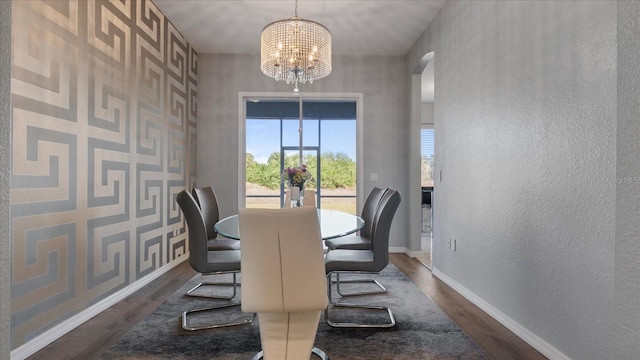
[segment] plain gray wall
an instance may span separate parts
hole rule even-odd
[[[640,2],[636,1],[618,2],[617,61],[618,84],[617,91],[617,141],[616,176],[617,182],[616,186],[615,257],[614,261],[613,324],[610,340],[612,350],[610,359],[640,359],[640,143],[640,68]]]
[[[421,108],[422,114],[421,123],[424,124],[434,124],[434,103],[432,102],[423,102]]]
[[[403,197],[407,192],[407,149],[404,145],[408,136],[408,118],[406,108],[405,62],[403,57],[393,57],[333,56],[333,71],[328,77],[299,87],[301,92],[346,93],[362,93],[364,108],[363,126],[364,178],[361,183],[365,195],[375,186],[398,188]],[[238,92],[280,92],[292,94],[293,86],[278,82],[262,74],[259,68],[259,55],[221,55],[199,54],[198,107],[197,186],[213,186],[219,199],[222,217],[235,214],[238,207]],[[390,237],[391,246],[404,248],[406,244],[406,200],[404,197],[393,221]],[[370,172],[378,172],[379,182],[369,182]]]
[[[435,51],[435,96],[436,172],[443,171],[443,181],[436,184],[433,267],[436,274],[551,358],[594,359],[635,359],[639,357],[640,299],[638,247],[639,184],[632,181],[639,176],[638,113],[638,2],[589,1],[555,2],[456,1],[447,3],[407,56],[407,69],[412,69],[426,52]],[[449,250],[445,242],[450,238],[457,240],[457,251]],[[616,84],[621,73],[626,82]],[[628,178],[633,182],[619,185]]]

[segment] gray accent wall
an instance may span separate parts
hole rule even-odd
[[[393,222],[390,238],[391,246],[405,247],[406,235],[406,207],[407,179],[405,175],[407,167],[407,149],[404,145],[408,136],[406,102],[405,62],[403,57],[389,57],[333,56],[333,72],[327,77],[310,84],[300,86],[300,92],[362,93],[364,106],[363,143],[364,178],[361,182],[365,195],[375,186],[397,188],[403,196],[403,200]],[[198,186],[213,186],[219,199],[221,216],[236,214],[238,206],[238,107],[238,92],[276,92],[292,94],[293,86],[278,82],[262,74],[259,68],[259,55],[223,55],[199,54],[199,81],[198,130],[201,135],[197,151]],[[370,172],[378,172],[379,182],[369,182]]]
[[[0,324],[10,324],[11,308],[11,261],[10,190],[11,118],[10,98],[11,58],[11,1],[0,1]],[[10,326],[0,326],[0,359],[8,359],[11,348],[10,342],[11,336]]]
[[[2,351],[11,338],[9,347],[21,356],[60,334],[59,328],[65,329],[98,311],[104,303],[123,296],[138,282],[154,277],[188,257],[186,226],[174,196],[183,189],[190,189],[195,180],[197,85],[197,53],[151,1],[11,1],[11,42],[1,41],[2,111],[2,147],[11,144],[11,151],[2,151],[2,258]],[[6,176],[10,172],[10,225],[5,224]],[[10,279],[10,321],[5,322],[7,301],[4,280]],[[7,143],[5,122],[8,109],[11,113],[11,141]],[[10,82],[11,108],[4,100]],[[2,21],[2,40],[6,39],[7,22]],[[10,65],[6,60],[7,43],[11,50]],[[10,234],[11,246],[5,246],[5,235]],[[2,0],[3,17],[9,6]],[[5,154],[10,154],[11,167],[6,163]],[[11,81],[5,81],[8,68],[11,72]]]
[[[433,256],[434,273],[551,359],[640,359],[640,177],[638,107],[640,8],[638,1],[454,1],[448,2],[407,55],[407,69],[412,69],[426,52],[435,51],[435,94],[436,172],[442,171],[442,181],[436,183]],[[456,252],[446,247],[449,238],[458,240]]]

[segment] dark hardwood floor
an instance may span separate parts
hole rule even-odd
[[[61,359],[70,360],[74,359],[81,360],[87,360],[96,358],[138,322],[145,317],[196,274],[187,261],[185,261],[157,279],[148,284],[133,294],[109,308],[38,352],[27,359],[40,359],[44,360]]]
[[[500,360],[535,360],[547,358],[479,308],[436,277],[422,264],[404,254],[390,254],[390,261],[400,270],[447,315],[472,339],[484,350],[491,359]]]
[[[127,298],[111,307],[33,355],[28,359],[95,359],[134,325],[141,320],[197,273],[190,268],[188,262],[183,262],[158,279],[155,280]],[[390,254],[390,261],[409,278],[447,314],[470,337],[494,360],[512,360],[547,359],[507,329],[431,274],[429,270],[418,261],[403,254]]]

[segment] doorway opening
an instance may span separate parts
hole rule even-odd
[[[418,116],[414,117],[414,129],[420,129],[419,149],[420,167],[420,215],[418,223],[412,222],[413,226],[420,227],[419,232],[420,236],[419,249],[415,257],[428,268],[432,269],[432,263],[434,224],[434,210],[437,211],[434,206],[434,200],[436,193],[434,177],[436,160],[435,156],[435,87],[434,52],[429,52],[422,56],[413,73],[419,77],[417,89],[420,94],[415,94],[413,98],[417,102],[419,98],[419,105],[416,103],[416,112]]]
[[[421,136],[421,206],[421,252],[424,253],[421,260],[428,268],[431,268],[431,258],[433,235],[433,204],[434,182],[434,133],[433,124],[422,124],[420,136]]]

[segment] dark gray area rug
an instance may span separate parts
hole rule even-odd
[[[334,360],[407,359],[489,359],[482,350],[400,271],[391,264],[376,277],[389,291],[385,294],[341,298],[343,302],[390,306],[398,322],[393,329],[337,329],[329,327],[321,317],[315,344]],[[188,297],[184,293],[203,280],[210,281],[230,280],[230,277],[201,276],[197,275],[142,321],[137,324],[103,354],[99,359],[196,359],[249,360],[261,349],[257,320],[248,325],[190,332],[180,329],[182,311],[224,303],[225,301]],[[195,317],[191,323],[224,321],[246,317],[237,306]],[[331,313],[336,320],[375,320],[384,314],[364,312],[360,310],[341,309]],[[209,287],[201,292],[229,293],[229,288]],[[343,285],[342,291],[356,290],[363,286],[373,285]],[[241,297],[238,290],[236,301]],[[339,298],[334,290],[334,299]]]

